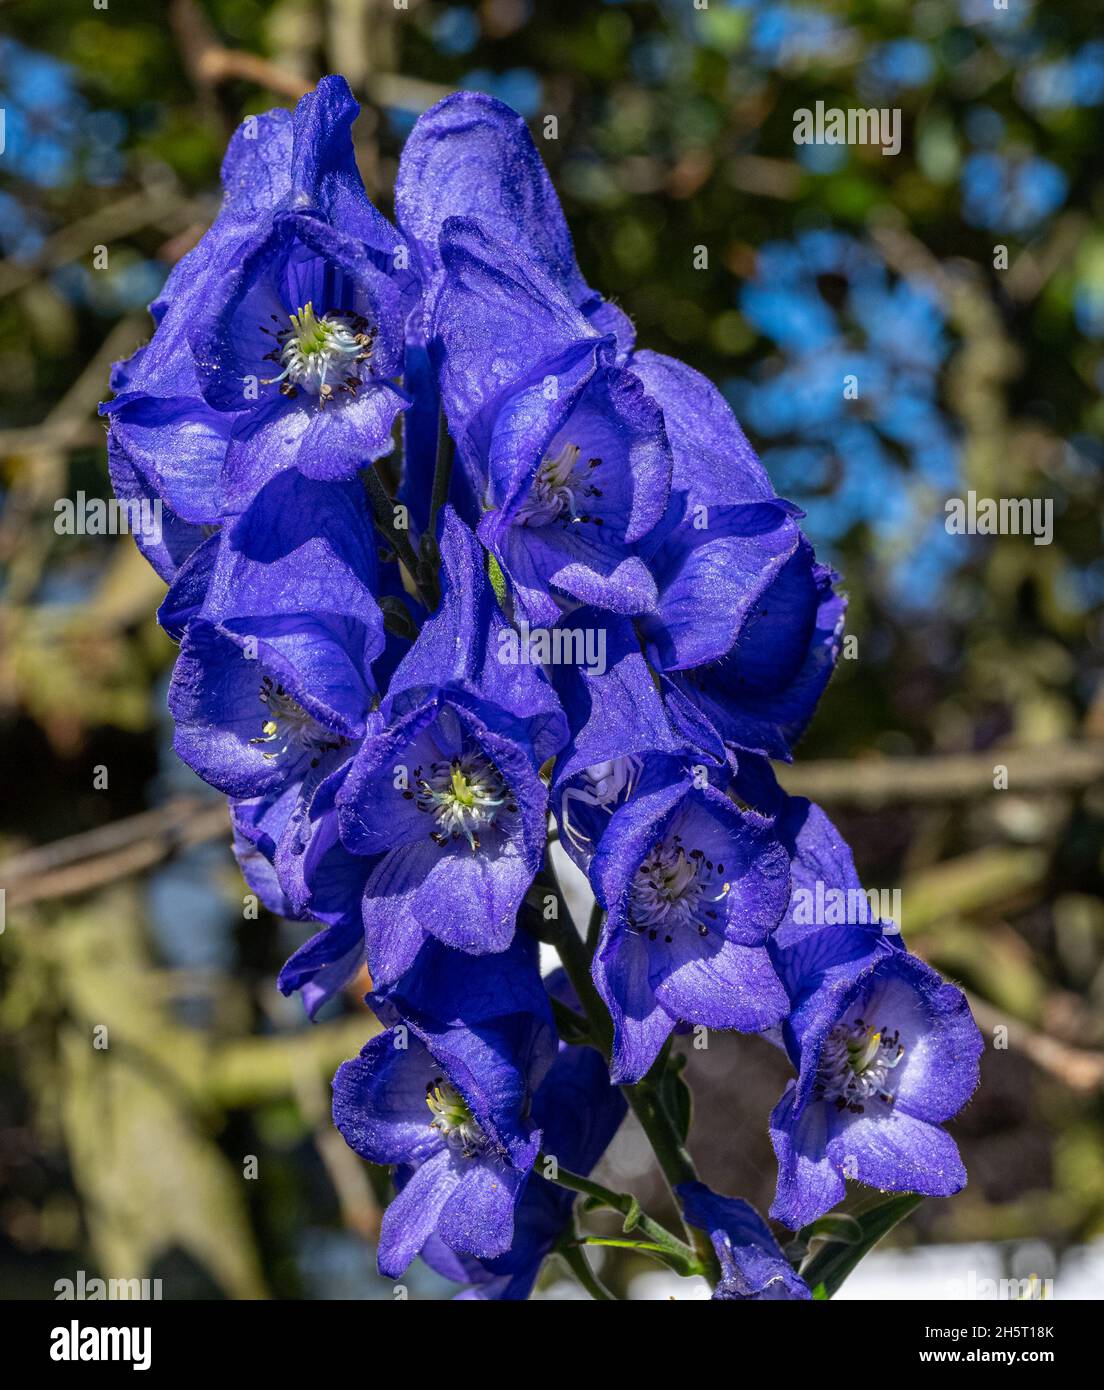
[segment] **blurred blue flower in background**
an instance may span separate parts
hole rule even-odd
[[[1104,103],[1104,40],[1093,40],[1081,46],[1075,53],[1057,60],[1041,63],[1022,72],[1017,85],[1017,94],[1022,105],[1036,111],[1060,111],[1072,107],[1092,107]]]
[[[872,49],[859,76],[860,91],[888,95],[896,92],[925,86],[935,74],[935,61],[928,45],[916,39],[900,38],[880,44]]]
[[[1028,235],[1063,205],[1068,191],[1068,181],[1061,169],[1051,161],[1036,155],[1018,157],[986,150],[973,152],[964,162],[962,173],[962,205],[964,219],[972,225],[1017,236]]]
[[[93,112],[77,89],[73,70],[67,65],[8,39],[0,39],[0,106],[6,114],[5,172],[40,188],[55,188],[79,179],[99,186],[114,183],[121,177],[126,164],[120,146],[126,134],[126,122],[115,112]]]
[[[743,287],[739,302],[744,315],[777,349],[749,379],[729,380],[724,390],[754,440],[765,441],[762,457],[777,489],[807,509],[809,531],[822,544],[839,538],[856,524],[867,523],[889,544],[891,581],[916,602],[928,599],[948,560],[942,506],[918,502],[917,489],[942,499],[958,480],[958,451],[952,430],[938,403],[938,377],[949,350],[941,304],[934,287],[921,281],[894,280],[871,246],[833,229],[803,233],[795,242],[767,244],[760,250],[756,276]],[[855,377],[856,398],[845,395],[846,377]]]
[[[0,109],[4,114],[4,149],[0,170],[26,189],[53,191],[77,185],[107,187],[121,182],[127,170],[123,144],[128,134],[127,121],[117,112],[93,109],[78,90],[74,70],[67,64],[0,37]],[[164,280],[164,267],[131,257],[124,266],[122,262],[109,275],[70,265],[54,282],[68,297],[92,303],[99,312],[112,315],[145,305]],[[33,197],[19,197],[0,188],[0,254],[23,262],[37,255],[54,227]]]
[[[532,119],[540,109],[542,91],[541,80],[535,71],[529,68],[515,68],[502,72],[495,72],[484,69],[475,70],[465,75],[460,84],[463,89],[487,93],[513,108],[527,119]]]
[[[446,54],[464,54],[470,52],[479,41],[481,30],[478,16],[472,11],[459,6],[450,6],[439,13],[434,20],[431,31],[435,45]]]
[[[836,17],[821,11],[787,4],[765,3],[761,0],[738,0],[736,8],[750,10],[753,16],[750,33],[751,50],[756,62],[764,66],[779,69],[791,69],[804,66],[813,60],[822,61],[840,52],[844,48],[846,29]]]

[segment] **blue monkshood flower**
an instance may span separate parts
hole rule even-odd
[[[660,594],[655,612],[641,622],[652,662],[699,709],[727,741],[751,752],[788,761],[835,667],[840,648],[846,601],[834,592],[835,572],[818,563],[788,504],[771,501],[687,512],[651,560]]]
[[[533,1121],[542,1131],[542,1147],[562,1168],[585,1176],[591,1172],[616,1134],[627,1108],[621,1090],[610,1085],[608,1070],[601,1054],[589,1047],[560,1044],[557,1059],[533,1098]],[[435,1237],[431,1237],[422,1251],[423,1258],[440,1274],[468,1287],[456,1297],[463,1300],[527,1300],[542,1266],[569,1223],[576,1194],[543,1178],[538,1164],[515,1211],[514,1239],[508,1253],[488,1261],[457,1255]]]
[[[964,1186],[967,1177],[953,1141],[941,1126],[964,1106],[976,1087],[983,1043],[963,994],[903,948],[899,934],[875,920],[834,926],[805,922],[797,905],[792,903],[769,948],[791,1004],[780,1035],[797,1073],[771,1116],[771,1135],[779,1165],[778,1188],[770,1214],[795,1230],[817,1218],[844,1198],[846,1176],[885,1190],[949,1196]],[[795,798],[779,819],[779,831],[792,847],[795,894],[814,885],[858,889],[850,852],[821,810]]]
[[[350,982],[366,962],[361,902],[372,859],[350,853],[340,842],[335,797],[350,763],[345,762],[315,786],[312,776],[291,784],[275,797],[231,801],[234,852],[247,885],[270,911],[287,919],[316,921],[324,925],[287,960],[277,981],[285,996],[299,991],[308,1015],[313,1018],[328,999]]]
[[[444,223],[451,217],[473,218],[494,238],[514,248],[550,278],[600,334],[614,334],[623,352],[632,348],[633,330],[626,316],[587,285],[577,265],[571,236],[552,182],[522,117],[505,104],[480,92],[458,92],[446,98],[420,116],[403,149],[396,182],[395,207],[401,228],[414,244],[421,277],[431,299],[444,275],[439,243]]]
[[[646,563],[652,534],[667,508],[672,461],[661,414],[634,372],[617,364],[614,336],[600,334],[541,267],[512,245],[497,241],[474,219],[449,218],[443,226],[440,246],[444,270],[432,317],[431,350],[439,364],[442,402],[473,492],[482,511],[478,534],[510,581],[517,610],[533,624],[552,625],[565,607],[586,603],[627,615],[649,611],[657,593]]]
[[[645,1074],[678,1022],[758,1032],[779,1023],[788,1001],[764,947],[786,906],[790,887],[789,857],[765,818],[743,812],[716,787],[698,788],[688,779],[640,793],[615,813],[590,867],[591,884],[607,914],[593,963],[593,978],[613,1018],[615,1031],[611,1075],[616,1082],[635,1082]]]
[[[295,110],[247,119],[232,143],[222,170],[226,194],[222,212],[199,246],[175,269],[154,309],[155,336],[115,379],[120,392],[103,411],[110,416],[113,465],[123,492],[153,491],[182,523],[208,527],[241,512],[264,483],[288,465],[318,479],[351,479],[365,463],[390,451],[392,423],[406,401],[392,381],[401,372],[405,317],[413,297],[412,278],[404,268],[398,233],[367,201],[356,167],[350,131],[358,109],[343,78],[326,78]]]
[[[753,752],[787,760],[835,666],[846,604],[833,590],[834,573],[818,563],[797,522],[800,510],[777,496],[726,401],[706,379],[676,360],[646,352],[633,355],[632,367],[663,414],[674,457],[671,504],[650,564],[658,589],[657,607],[639,622],[653,666],[673,677],[670,683],[699,708],[727,741]]]
[[[426,944],[412,969],[385,1000],[368,996],[383,1022],[398,1021],[404,1016],[477,1029],[501,1011],[504,997],[514,1007],[547,1017],[549,994],[578,1011],[579,1004],[561,969],[541,982],[534,939],[519,932],[508,951],[492,959],[459,956],[434,941]],[[611,1086],[604,1059],[593,1048],[559,1044],[556,1060],[533,1094],[532,1121],[541,1130],[544,1153],[568,1170],[585,1175],[595,1166],[615,1134],[628,1108],[620,1089]],[[539,1166],[533,1172],[515,1211],[514,1239],[508,1252],[489,1261],[455,1253],[434,1234],[424,1245],[422,1257],[441,1274],[469,1287],[457,1297],[464,1299],[517,1300],[527,1299],[541,1266],[569,1222],[575,1199],[574,1193],[545,1179]]]
[[[902,950],[891,950],[860,973],[848,990],[839,991],[834,980],[806,1001],[800,1047],[792,1047],[791,1058],[799,1073],[771,1115],[771,1135],[779,1165],[778,1189],[770,1213],[795,1230],[818,1217],[844,1198],[846,1176],[884,1190],[948,1197],[965,1186],[966,1173],[953,1140],[941,1126],[964,1106],[976,1088],[982,1041],[963,994],[918,959]],[[851,955],[854,929],[828,927],[792,951],[799,957],[818,956],[812,968],[820,972],[832,954],[833,936],[842,952]],[[799,962],[786,960],[781,967],[787,982],[800,987],[805,981]]]
[[[717,1196],[701,1182],[680,1184],[676,1189],[687,1221],[710,1235],[721,1268],[721,1278],[712,1296],[716,1300],[741,1301],[777,1301],[811,1299],[811,1292],[783,1254],[764,1220],[746,1201]]]
[[[161,534],[135,534],[138,545],[162,578],[171,583],[180,564],[206,538],[206,528],[221,521],[224,509],[219,480],[233,421],[206,406],[187,334],[206,300],[279,199],[288,192],[293,139],[291,113],[277,110],[252,118],[232,136],[222,167],[224,203],[210,231],[171,271],[160,294],[149,307],[156,329],[153,340],[113,367],[110,384],[115,398],[100,409],[109,418],[108,459],[113,487],[121,500],[160,500],[162,509]]]
[[[539,668],[500,661],[505,622],[483,570],[484,556],[471,532],[446,508],[441,536],[443,600],[394,674],[379,713],[382,727],[364,742],[337,797],[343,842],[355,853],[378,856],[364,892],[364,923],[373,978],[381,988],[392,984],[409,966],[428,935],[474,954],[502,951],[512,939],[518,908],[540,864],[546,837],[547,793],[538,770],[566,739],[566,727],[553,690]]]
[[[236,525],[211,538],[186,564],[164,603],[161,620],[171,633],[183,628],[181,649],[169,691],[169,706],[176,722],[174,745],[179,755],[205,780],[236,798],[272,795],[305,778],[315,784],[351,755],[352,747],[364,736],[375,696],[370,664],[384,648],[382,615],[374,598],[375,550],[362,489],[356,484],[322,484],[291,470],[272,482]]]
[[[507,1251],[513,1241],[514,1209],[539,1149],[540,1135],[522,1115],[529,1102],[528,1080],[513,1060],[520,1039],[504,1027],[499,1038],[461,1031],[427,1040],[414,1025],[404,1024],[382,1033],[367,1044],[358,1058],[342,1065],[334,1080],[334,1121],[351,1147],[370,1162],[400,1165],[398,1194],[384,1214],[378,1256],[380,1272],[398,1278],[434,1232],[451,1250],[490,1259]]]
[[[542,994],[532,942],[520,942],[495,960],[460,959],[435,943],[414,967],[414,978],[384,999],[372,995],[373,1004],[391,1028],[370,1041],[357,1058],[342,1065],[334,1080],[334,1120],[350,1146],[371,1162],[397,1165],[398,1194],[384,1215],[378,1254],[381,1273],[397,1278],[433,1235],[455,1253],[488,1260],[507,1253],[514,1239],[514,1214],[540,1146],[541,1134],[531,1116],[533,1095],[554,1058],[554,1030],[546,997]]]
[[[718,735],[669,681],[657,686],[630,621],[594,609],[580,607],[562,619],[550,636],[561,644],[552,654],[564,657],[545,666],[567,716],[571,738],[556,760],[552,783],[552,802],[560,832],[560,844],[584,871],[597,848],[614,812],[639,790],[658,781],[669,781],[692,765],[718,770],[727,765],[725,746]]]
[[[634,333],[627,316],[586,284],[576,262],[571,237],[554,188],[522,117],[500,101],[479,92],[460,92],[446,98],[419,118],[404,146],[396,182],[396,209],[400,226],[409,239],[428,304],[432,303],[445,275],[439,242],[444,222],[453,217],[473,219],[494,238],[510,246],[545,275],[600,335],[614,335],[620,357],[631,349]],[[400,495],[419,524],[424,526],[424,498],[428,495],[436,438],[437,387],[429,368],[424,342],[408,343],[406,385],[414,400],[405,420],[406,446]],[[465,479],[462,469],[454,472],[454,499],[459,503]],[[484,482],[480,470],[479,500],[473,501],[472,517],[478,517]]]

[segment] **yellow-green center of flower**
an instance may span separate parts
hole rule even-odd
[[[329,345],[335,327],[324,319],[320,321],[315,315],[312,303],[308,302],[306,306],[297,313],[290,316],[298,352],[305,356],[324,351]]]
[[[318,395],[320,405],[331,401],[337,391],[352,395],[363,383],[358,367],[372,358],[373,334],[366,320],[357,313],[337,312],[318,317],[311,301],[289,315],[290,324],[275,331],[264,324],[261,331],[276,338],[277,346],[266,356],[283,367],[279,375],[265,380],[264,385],[280,383],[281,394],[294,398],[300,388]]]
[[[906,1054],[897,1030],[890,1031],[884,1024],[881,1028],[870,1027],[859,1017],[850,1022],[838,1024],[829,1035],[822,1052],[815,1093],[818,1099],[824,1099],[834,1104],[838,1110],[859,1114],[863,1113],[867,1102],[876,1099],[888,1106],[893,1104],[894,1096],[889,1088],[893,1073]]]
[[[426,1103],[433,1117],[429,1126],[440,1133],[449,1147],[471,1157],[483,1151],[487,1146],[487,1139],[465,1100],[453,1086],[440,1076],[426,1086]]]
[[[480,850],[482,835],[496,825],[503,810],[514,813],[517,808],[496,768],[481,753],[467,752],[455,758],[435,761],[426,772],[421,766],[414,768],[414,790],[404,793],[406,799],[413,799],[418,810],[432,815],[435,823],[430,837],[441,846],[452,840],[466,839],[472,850]]]

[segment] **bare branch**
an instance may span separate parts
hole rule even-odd
[[[1085,1094],[1093,1092],[1104,1086],[1104,1054],[1077,1048],[1033,1030],[1026,1023],[1010,1018],[994,1006],[974,995],[967,995],[969,1003],[980,1028],[990,1034],[997,1027],[1007,1028],[1007,1039],[1010,1049],[1020,1051],[1036,1065],[1073,1090]]]
[[[0,887],[6,888],[8,908],[84,893],[151,868],[186,848],[227,835],[229,830],[226,805],[182,796],[162,807],[15,856],[0,865]]]
[[[0,299],[23,288],[44,273],[75,261],[98,245],[117,241],[152,225],[175,231],[186,225],[196,214],[199,204],[171,187],[141,190],[98,209],[61,229],[46,240],[38,254],[28,261],[0,261]]]
[[[985,753],[916,758],[866,758],[807,762],[779,770],[780,779],[788,792],[837,805],[877,807],[895,803],[940,803],[977,798],[993,793],[995,768],[1007,766],[1007,785],[1009,792],[1027,794],[1081,790],[1104,779],[1104,741],[1084,741],[1017,749],[995,748]]]

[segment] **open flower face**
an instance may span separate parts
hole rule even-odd
[[[380,856],[365,888],[364,915],[371,965],[378,984],[388,984],[407,968],[428,933],[460,950],[476,953],[503,951],[513,936],[517,910],[539,866],[543,846],[547,795],[527,749],[488,727],[474,711],[438,696],[364,744],[339,799],[343,841],[355,852]]]
[[[882,1189],[946,1196],[961,1189],[967,1179],[954,1142],[941,1126],[961,1109],[976,1088],[982,1041],[963,994],[923,963],[902,950],[886,946],[846,989],[844,977],[830,969],[832,936],[849,952],[847,929],[826,928],[815,954],[824,984],[806,997],[801,1043],[790,1042],[800,1072],[772,1114],[772,1137],[779,1160],[779,1183],[772,1214],[796,1230],[843,1198],[847,1176]],[[803,947],[813,960],[809,941]]]
[[[550,411],[551,436],[518,442],[530,450],[533,465],[496,498],[499,474],[492,471],[490,499],[498,505],[488,513],[479,532],[514,580],[521,606],[533,622],[555,621],[561,609],[584,603],[623,614],[648,611],[655,602],[655,583],[639,556],[647,550],[639,544],[659,518],[666,501],[669,464],[661,418],[631,373],[618,368],[597,370],[564,420]],[[496,432],[513,429],[512,409],[504,407]],[[492,440],[492,456],[499,446]]]
[[[390,451],[392,424],[407,402],[396,381],[402,366],[404,318],[417,302],[417,290],[396,230],[370,205],[359,177],[350,132],[359,109],[342,77],[329,77],[301,101],[293,114],[278,112],[248,119],[235,135],[223,167],[224,201],[216,223],[174,272],[154,308],[155,337],[115,374],[116,399],[102,408],[111,420],[112,471],[123,496],[157,494],[171,514],[171,531],[164,543],[146,547],[152,561],[167,578],[203,535],[197,528],[216,525],[242,513],[263,486],[282,470],[296,468],[315,479],[352,479],[364,464]]]
[[[410,1020],[373,1038],[357,1058],[342,1065],[334,1081],[334,1120],[350,1145],[371,1162],[399,1164],[399,1194],[385,1214],[379,1249],[380,1271],[397,1278],[433,1234],[454,1252],[488,1260],[508,1251],[513,1238],[514,1209],[523,1192],[542,1137],[529,1118],[533,1094],[554,1058],[546,1008],[541,1014],[511,1013],[473,1017],[472,1026]]]
[[[722,793],[677,782],[641,796],[616,813],[591,866],[591,881],[609,910],[594,962],[594,980],[615,1021],[613,1076],[619,1080],[638,1080],[648,1069],[677,1021],[758,1032],[781,1020],[787,998],[764,949],[767,938],[784,910],[789,890],[789,859],[766,823],[742,813]]]
[[[391,425],[406,401],[393,382],[401,367],[402,331],[400,286],[373,252],[313,214],[292,212],[277,215],[270,235],[221,282],[210,310],[193,328],[191,336],[205,398],[217,410],[248,413],[237,422],[226,455],[227,480],[233,496],[247,498],[272,474],[273,464],[289,459],[307,476],[322,479],[352,478],[363,464],[391,450]]]

